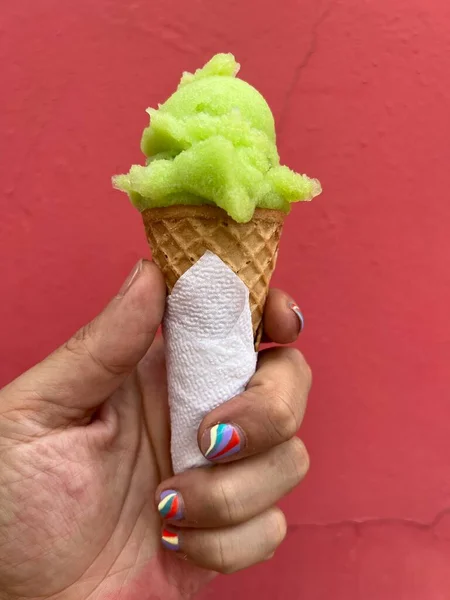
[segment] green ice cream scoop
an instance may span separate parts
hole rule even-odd
[[[256,207],[281,210],[288,213],[292,202],[311,199],[322,192],[318,181],[296,173],[285,166],[281,166],[277,150],[273,115],[263,96],[246,82],[236,77],[239,67],[232,54],[218,54],[194,74],[185,73],[175,93],[157,109],[148,109],[151,124],[142,132],[141,149],[147,158],[145,166],[133,165],[128,174],[115,176],[112,181],[115,187],[128,193],[133,204],[142,211],[148,208],[190,204],[194,205],[211,204],[221,207],[237,222],[250,222]]]

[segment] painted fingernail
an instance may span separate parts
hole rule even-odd
[[[244,436],[242,432],[237,426],[226,423],[220,423],[208,429],[202,436],[201,445],[202,451],[208,460],[213,461],[229,457],[237,453],[243,448]]]
[[[181,520],[184,516],[184,504],[181,496],[176,490],[164,490],[160,496],[160,501],[158,505],[158,510],[162,518],[169,520]]]
[[[139,276],[142,270],[143,264],[143,259],[138,261],[138,262],[130,273],[117,294],[117,298],[121,298],[125,296],[125,295]]]
[[[293,302],[290,302],[288,306],[295,313],[299,320],[300,324],[300,328],[299,333],[301,333],[304,328],[305,323],[303,314],[297,304]]]
[[[178,551],[180,548],[180,544],[179,535],[173,531],[166,528],[164,528],[162,532],[162,538],[161,536],[162,545],[166,548],[173,551]]]

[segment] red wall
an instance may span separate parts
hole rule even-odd
[[[144,109],[164,99],[174,87],[182,69],[195,69],[217,51],[233,51],[242,64],[242,75],[263,91],[275,111],[282,159],[294,168],[321,177],[326,194],[312,204],[295,207],[286,227],[275,284],[289,290],[305,311],[308,326],[299,343],[314,367],[315,385],[302,435],[311,450],[312,468],[306,482],[283,503],[290,522],[290,537],[271,562],[242,574],[219,579],[204,597],[321,600],[437,600],[450,598],[450,413],[449,394],[450,324],[450,3],[446,0],[189,0],[144,1],[82,0],[75,2],[18,0],[2,3],[0,22],[1,89],[0,96],[0,249],[2,276],[0,323],[0,383],[5,382],[42,357],[100,309],[117,288],[135,260],[148,252],[138,215],[110,185],[110,176],[140,159],[138,140],[147,119]]]

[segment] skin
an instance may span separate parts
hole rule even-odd
[[[274,504],[302,480],[310,465],[306,449],[295,434],[302,421],[311,380],[310,370],[301,354],[296,349],[277,347],[261,352],[258,368],[246,391],[209,414],[199,428],[199,444],[208,427],[220,422],[238,424],[247,439],[242,451],[214,468],[199,468],[173,477],[170,460],[169,423],[163,341],[156,334],[164,312],[165,288],[161,274],[154,264],[142,260],[103,312],[54,353],[0,391],[0,600],[155,600],[187,600],[217,573],[230,573],[270,558],[287,533],[284,515]],[[278,290],[271,291],[267,304],[264,324],[268,339],[282,344],[296,340],[300,323],[289,307],[290,298]],[[171,525],[180,531],[181,549],[176,552],[161,549],[161,520],[157,508],[161,490],[176,489],[183,497],[186,518]]]

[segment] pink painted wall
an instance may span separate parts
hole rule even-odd
[[[182,69],[195,69],[217,51],[233,51],[243,65],[242,74],[267,96],[277,117],[281,157],[294,168],[319,176],[327,192],[312,205],[296,207],[286,227],[275,284],[288,290],[304,308],[308,326],[299,344],[314,367],[315,385],[302,435],[311,451],[312,470],[303,486],[282,503],[290,522],[290,537],[272,561],[242,574],[219,579],[204,597],[321,600],[438,600],[450,597],[450,281],[450,3],[446,0],[190,0],[143,1],[83,0],[76,2],[18,0],[2,4],[0,23],[1,90],[0,95],[0,249],[2,276],[0,323],[0,380],[2,384],[42,357],[100,309],[137,258],[148,253],[139,217],[110,186],[110,176],[140,159],[138,140],[146,119],[145,108],[165,98],[173,88]]]

